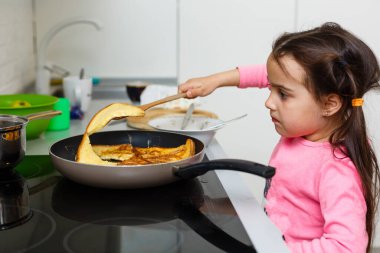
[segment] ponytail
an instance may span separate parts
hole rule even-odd
[[[370,140],[367,137],[367,132],[364,114],[361,106],[359,107],[353,107],[350,115],[347,119],[344,125],[343,125],[334,132],[330,138],[330,142],[334,147],[347,155],[352,161],[356,167],[361,179],[367,207],[366,218],[366,229],[368,234],[369,244],[367,251],[369,253],[370,245],[372,244],[375,227],[375,220],[379,199],[379,193],[380,171],[375,153],[371,146]]]

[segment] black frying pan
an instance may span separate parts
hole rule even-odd
[[[205,152],[204,144],[198,139],[184,135],[174,133],[155,131],[111,131],[96,133],[90,136],[91,144],[108,145],[124,144],[128,143],[138,147],[150,147],[154,146],[167,147],[176,147],[185,143],[186,139],[190,138],[194,141],[196,149],[194,156],[180,161],[159,164],[147,165],[125,166],[110,166],[86,164],[76,162],[75,157],[77,149],[82,138],[82,135],[72,137],[64,139],[53,144],[50,150],[50,155],[54,165],[58,171],[68,178],[79,183],[97,187],[110,188],[139,188],[157,186],[167,184],[182,179],[187,179],[196,177],[204,174],[208,171],[218,169],[240,171],[249,173],[266,178],[271,178],[275,172],[274,168],[249,161],[234,159],[227,159],[215,160],[207,162],[201,162]]]

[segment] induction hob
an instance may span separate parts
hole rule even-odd
[[[159,187],[134,190],[116,190],[95,188],[78,184],[63,177],[54,169],[49,156],[41,155],[26,156],[22,162],[16,169],[17,173],[23,178],[28,189],[29,203],[19,203],[31,209],[31,215],[14,225],[3,228],[0,232],[0,252],[14,253],[19,252],[42,253],[46,252],[93,253],[103,252],[112,253],[147,252],[176,252],[180,253],[193,252],[256,252],[224,189],[215,173],[211,172],[192,180],[185,180]],[[6,179],[1,178],[2,185],[8,186]],[[0,198],[6,198],[7,194],[0,194]]]

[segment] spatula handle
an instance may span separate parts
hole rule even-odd
[[[171,101],[181,98],[185,98],[186,97],[186,93],[180,93],[178,94],[166,97],[162,99],[155,101],[154,101],[150,103],[138,106],[140,108],[145,111],[146,110],[157,105],[165,103]]]

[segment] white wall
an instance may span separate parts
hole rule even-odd
[[[33,20],[31,0],[1,0],[0,3],[0,94],[6,94],[19,92],[33,81],[35,75],[34,70],[35,63],[34,63],[33,38]]]

